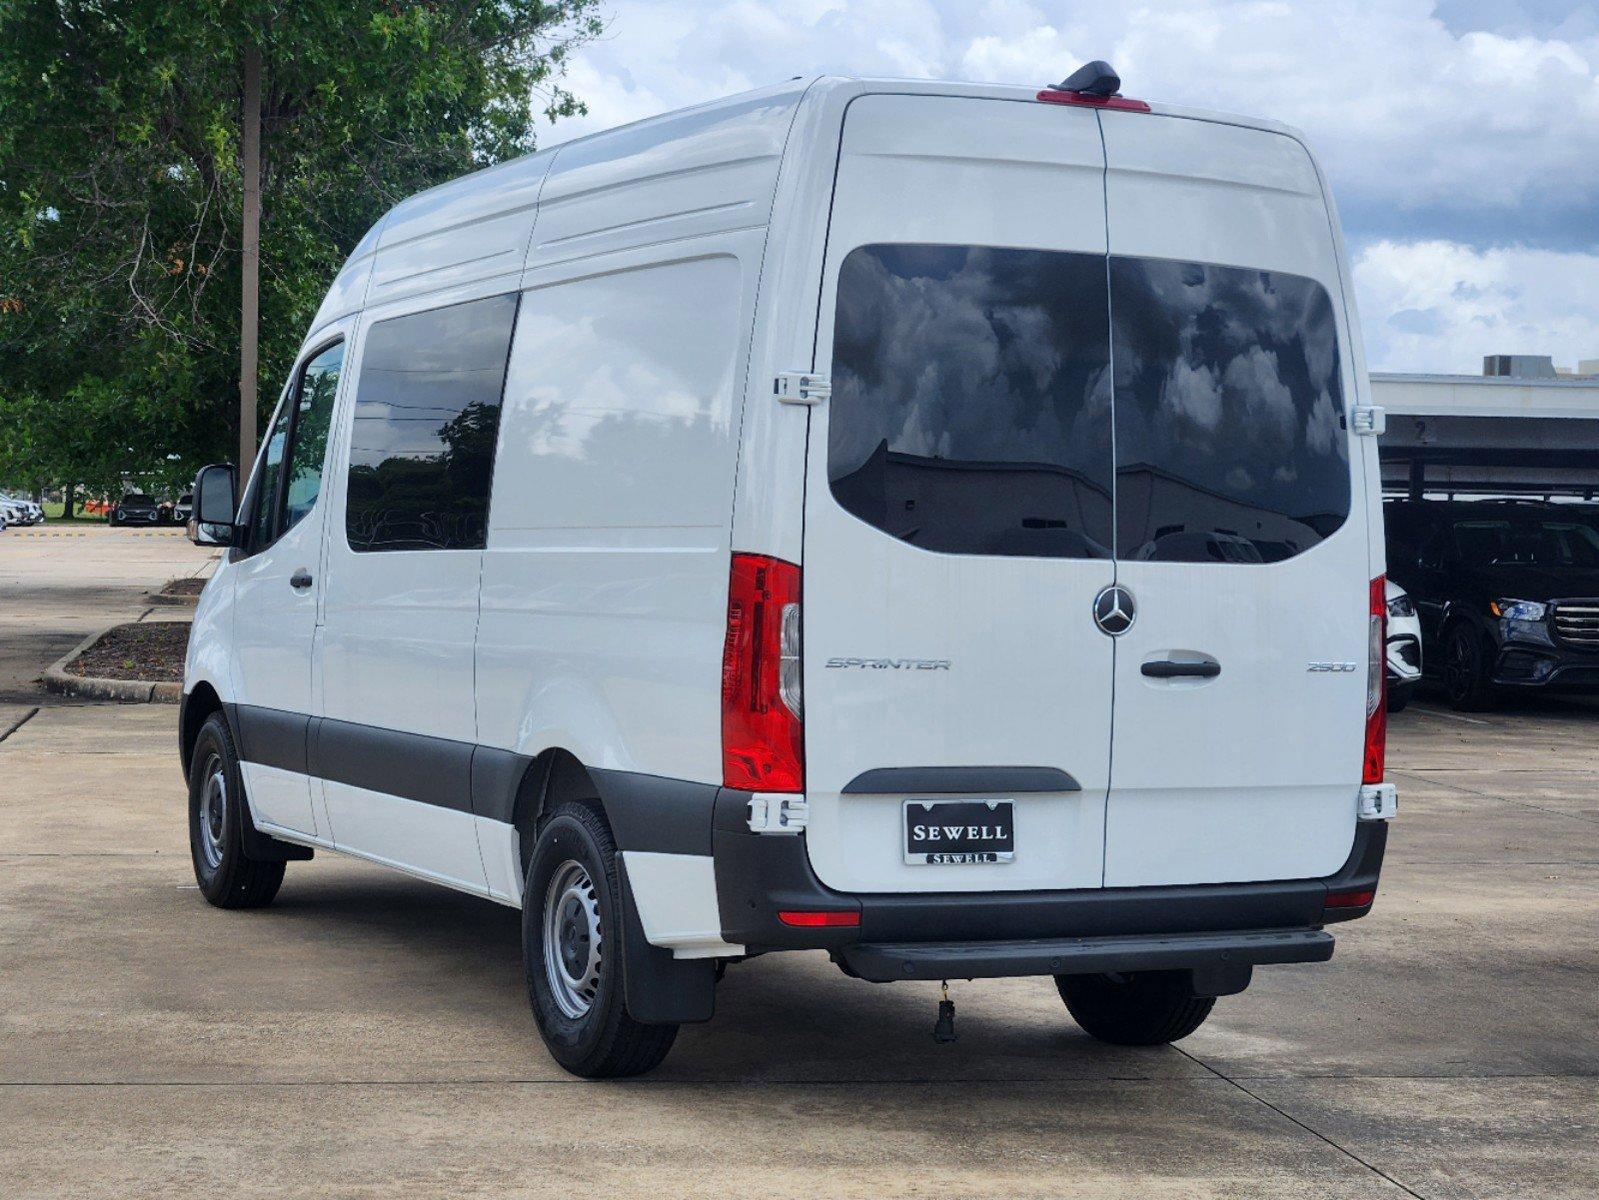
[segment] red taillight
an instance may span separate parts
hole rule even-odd
[[[1368,629],[1368,678],[1364,751],[1363,784],[1381,783],[1384,779],[1386,728],[1386,608],[1385,575],[1371,581]]]
[[[778,918],[783,924],[798,927],[859,927],[861,914],[857,911],[778,911]]]
[[[1036,100],[1048,103],[1088,106],[1115,110],[1147,113],[1151,111],[1149,105],[1145,101],[1118,96],[1101,96],[1087,93],[1054,89],[1044,89],[1036,94]]]
[[[1328,893],[1323,906],[1329,908],[1360,908],[1369,906],[1374,902],[1375,894],[1375,889]]]
[[[804,786],[799,661],[801,569],[790,563],[762,555],[735,553],[732,559],[722,674],[722,739],[725,787],[734,789],[771,792],[800,792]]]

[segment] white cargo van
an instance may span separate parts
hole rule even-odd
[[[581,1076],[636,1074],[662,1060],[680,1023],[708,1020],[725,962],[783,949],[825,949],[847,974],[871,981],[1049,975],[1087,1032],[1126,1045],[1186,1036],[1260,964],[1327,960],[1330,925],[1370,910],[1395,798],[1383,780],[1383,544],[1372,409],[1343,248],[1325,182],[1298,135],[1273,123],[1141,104],[1096,65],[1056,89],[828,78],[794,82],[571,142],[428,191],[396,206],[360,243],[318,313],[238,505],[231,467],[207,468],[196,482],[195,537],[230,549],[200,601],[188,657],[181,727],[196,875],[214,905],[264,905],[311,847],[347,853],[522,910],[527,984],[539,1028],[557,1061]]]

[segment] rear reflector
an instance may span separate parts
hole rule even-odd
[[[1044,89],[1036,94],[1037,101],[1048,103],[1085,106],[1123,111],[1147,113],[1151,111],[1149,105],[1145,101],[1118,96],[1100,96],[1087,93],[1054,89]]]
[[[1329,893],[1323,905],[1327,908],[1354,908],[1367,907],[1373,903],[1375,895],[1375,889]]]
[[[859,927],[861,914],[857,911],[778,911],[778,917],[783,924],[798,927]]]
[[[1368,624],[1368,678],[1364,747],[1363,784],[1383,783],[1385,766],[1386,718],[1386,669],[1385,658],[1387,610],[1385,591],[1385,576],[1380,576],[1370,582],[1370,598]]]
[[[799,657],[801,568],[790,563],[763,555],[735,553],[732,558],[722,676],[722,741],[725,787],[747,791],[800,792],[804,789]]]

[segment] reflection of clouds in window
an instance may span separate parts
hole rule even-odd
[[[1306,419],[1305,444],[1312,451],[1318,454],[1326,454],[1332,451],[1335,444],[1341,437],[1341,425],[1340,414],[1327,391],[1323,389],[1318,396]]]
[[[506,457],[520,468],[495,480],[495,528],[541,527],[725,525],[731,500],[736,408],[734,384],[743,343],[747,281],[736,258],[718,255],[571,280],[536,289],[525,294],[507,392]]]
[[[835,497],[857,516],[916,544],[946,551],[1079,556],[1106,552],[1109,534],[1109,408],[1104,257],[1044,251],[924,245],[877,245],[853,249],[839,269],[829,426],[828,467]]]
[[[1124,484],[1118,495],[1118,550],[1125,554],[1154,559],[1215,553],[1206,539],[1234,530],[1253,541],[1267,562],[1299,552],[1334,530],[1348,512],[1349,481],[1335,327],[1328,294],[1312,280],[1271,272],[1211,265],[1112,256],[1111,263],[1117,410],[1117,463]]]
[[[1292,443],[1297,416],[1293,395],[1280,378],[1277,353],[1255,346],[1228,361],[1222,380],[1230,399],[1242,406],[1249,420],[1245,427],[1252,439],[1269,453],[1272,449],[1286,451]]]
[[[1170,412],[1173,416],[1185,418],[1206,429],[1214,429],[1222,416],[1222,400],[1220,387],[1212,369],[1207,365],[1192,366],[1184,357],[1174,362],[1170,372],[1161,385],[1161,408]]]

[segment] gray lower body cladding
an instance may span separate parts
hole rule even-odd
[[[1366,908],[1327,910],[1328,894],[1376,888],[1386,842],[1386,823],[1360,823],[1345,867],[1327,878],[1250,883],[1026,892],[849,894],[826,888],[811,869],[804,837],[755,834],[747,826],[749,794],[706,784],[619,771],[589,770],[621,850],[712,856],[723,938],[751,950],[826,949],[850,972],[869,979],[1001,976],[1316,961],[1331,956],[1332,937],[1319,931],[1326,924],[1364,915]],[[516,797],[531,759],[500,749],[244,706],[228,707],[243,758],[503,821],[511,821]],[[794,927],[780,921],[779,911],[826,910],[859,913],[857,927]]]

